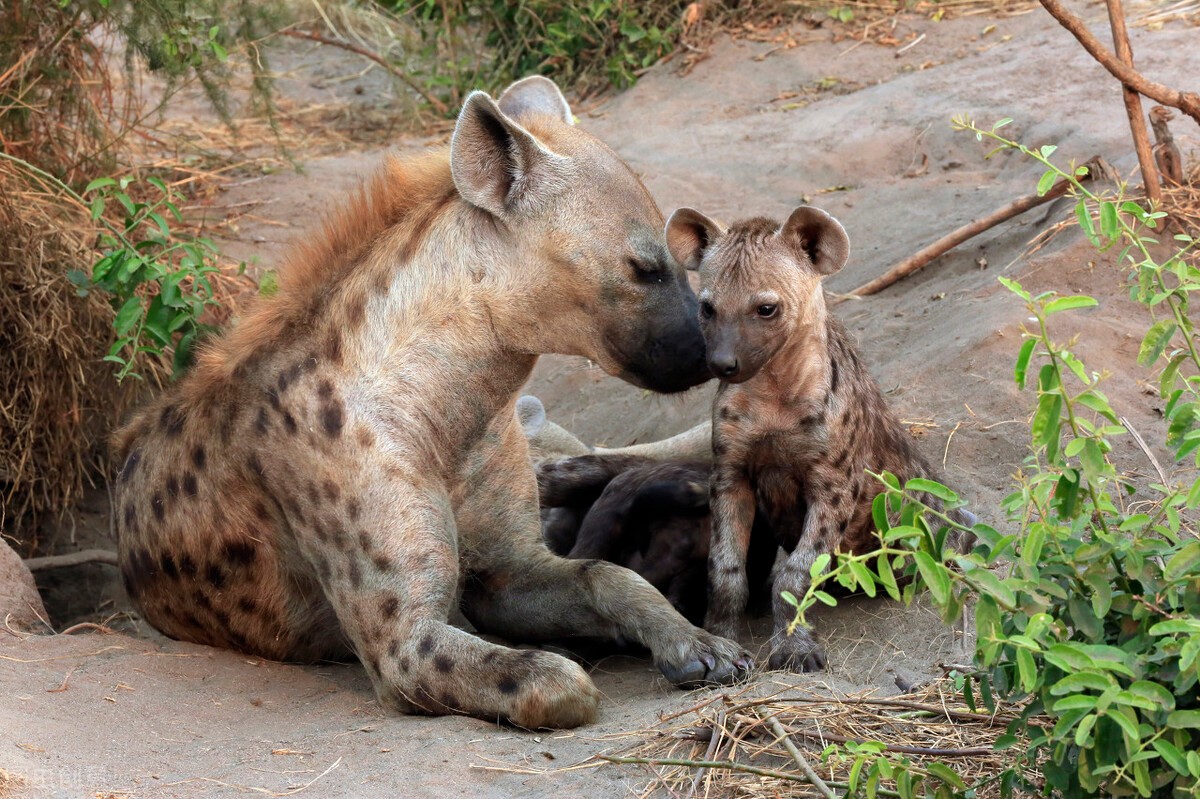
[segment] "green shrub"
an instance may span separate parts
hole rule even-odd
[[[1065,796],[1200,796],[1200,548],[1194,511],[1200,504],[1200,478],[1178,486],[1165,479],[1138,484],[1117,472],[1110,458],[1113,438],[1128,432],[1101,389],[1101,375],[1089,370],[1057,331],[1066,311],[1098,305],[1091,296],[1028,293],[1018,282],[1000,278],[1032,315],[1013,369],[1017,386],[1037,394],[1031,422],[1031,452],[1004,506],[1012,531],[975,525],[979,543],[972,555],[955,556],[942,548],[951,520],[914,499],[921,492],[933,493],[954,507],[962,502],[949,488],[920,479],[901,486],[891,474],[878,475],[888,486],[873,508],[882,543],[878,553],[816,563],[812,590],[798,602],[797,624],[813,603],[835,601],[822,587],[828,582],[908,601],[923,588],[947,621],[954,621],[972,601],[977,637],[974,672],[960,676],[967,701],[993,708],[998,698],[1020,703],[1022,712],[998,745],[1018,748],[1012,769],[997,777],[1009,792],[1039,769],[1044,793]],[[1188,310],[1190,294],[1200,288],[1200,272],[1184,259],[1194,242],[1176,235],[1182,247],[1163,261],[1153,255],[1163,213],[1151,213],[1135,202],[1095,195],[1077,180],[1084,168],[1060,169],[1050,161],[1054,146],[1032,150],[999,134],[1008,119],[985,131],[963,117],[955,125],[1034,159],[1046,168],[1038,189],[1044,193],[1057,179],[1071,182],[1078,223],[1092,242],[1102,249],[1121,247],[1120,260],[1129,267],[1131,296],[1150,311],[1138,361],[1157,370],[1169,428],[1166,444],[1179,460],[1192,456],[1200,466],[1200,362]],[[855,753],[866,764],[857,790],[868,790],[867,778],[885,772],[910,793],[972,795],[973,790],[943,771],[900,779],[911,767],[884,753]]]

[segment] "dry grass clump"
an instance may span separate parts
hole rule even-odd
[[[0,160],[0,316],[5,322],[0,328],[0,439],[6,443],[0,450],[0,525],[8,527],[24,517],[58,513],[82,493],[88,474],[94,474],[100,462],[99,447],[109,424],[127,407],[134,387],[117,388],[110,365],[101,360],[113,336],[111,307],[96,294],[82,299],[66,277],[67,271],[92,263],[87,212],[63,205],[63,198],[36,190],[14,165]]]
[[[1169,181],[1164,181],[1162,186],[1163,208],[1170,216],[1173,222],[1185,233],[1195,239],[1200,239],[1200,162],[1191,165],[1181,184],[1175,184]],[[1200,251],[1193,249],[1190,254],[1192,261],[1200,256]]]
[[[935,760],[950,764],[969,785],[978,781],[977,799],[1000,796],[999,774],[1014,763],[1013,751],[995,752],[994,745],[1020,707],[1003,707],[995,714],[973,712],[945,679],[897,697],[883,697],[870,694],[840,695],[835,692],[781,683],[756,683],[739,693],[720,693],[683,712],[664,717],[654,729],[632,734],[640,741],[616,754],[600,756],[603,760],[650,769],[652,777],[640,795],[736,797],[781,799],[818,796],[821,789],[803,772],[802,760],[829,789],[846,790],[854,758],[838,754],[824,759],[821,754],[829,745],[876,741],[885,745],[889,751],[910,759],[916,769]],[[887,780],[880,782],[880,796],[888,796],[897,787]],[[1024,776],[1037,783],[1039,775],[1030,772]]]

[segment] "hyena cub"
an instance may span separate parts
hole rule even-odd
[[[800,206],[783,225],[759,217],[726,228],[692,209],[679,209],[667,223],[668,245],[678,262],[701,273],[700,313],[710,369],[721,381],[714,403],[711,496],[713,527],[709,566],[711,594],[705,627],[721,635],[734,636],[747,601],[746,551],[756,512],[763,514],[788,554],[773,583],[774,633],[771,642],[770,667],[807,671],[824,668],[824,653],[809,631],[785,632],[794,610],[779,598],[783,589],[801,597],[810,585],[810,566],[820,554],[837,550],[861,552],[876,548],[870,505],[882,486],[865,472],[888,470],[902,479],[936,476],[886,404],[843,326],[827,311],[821,279],[843,268],[849,253],[848,235],[836,220],[816,207]],[[973,543],[969,535],[954,536],[950,545],[963,551]],[[951,512],[956,521],[969,525],[974,519],[966,511]]]

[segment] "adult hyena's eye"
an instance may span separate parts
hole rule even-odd
[[[700,312],[703,319],[710,319],[716,314],[715,309],[711,303],[707,301],[701,301],[700,306]]]
[[[770,318],[776,315],[778,308],[778,306],[774,304],[763,304],[758,306],[757,311],[758,316],[762,318]]]

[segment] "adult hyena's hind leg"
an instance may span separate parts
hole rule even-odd
[[[434,491],[397,497],[385,480],[377,491],[368,489],[356,498],[358,534],[335,529],[324,536],[303,536],[302,550],[312,563],[343,630],[370,677],[382,703],[402,712],[461,713],[492,720],[502,718],[526,728],[567,728],[590,722],[595,716],[599,697],[590,679],[576,663],[547,652],[521,652],[487,642],[446,623],[458,589],[459,545],[450,500]]]

